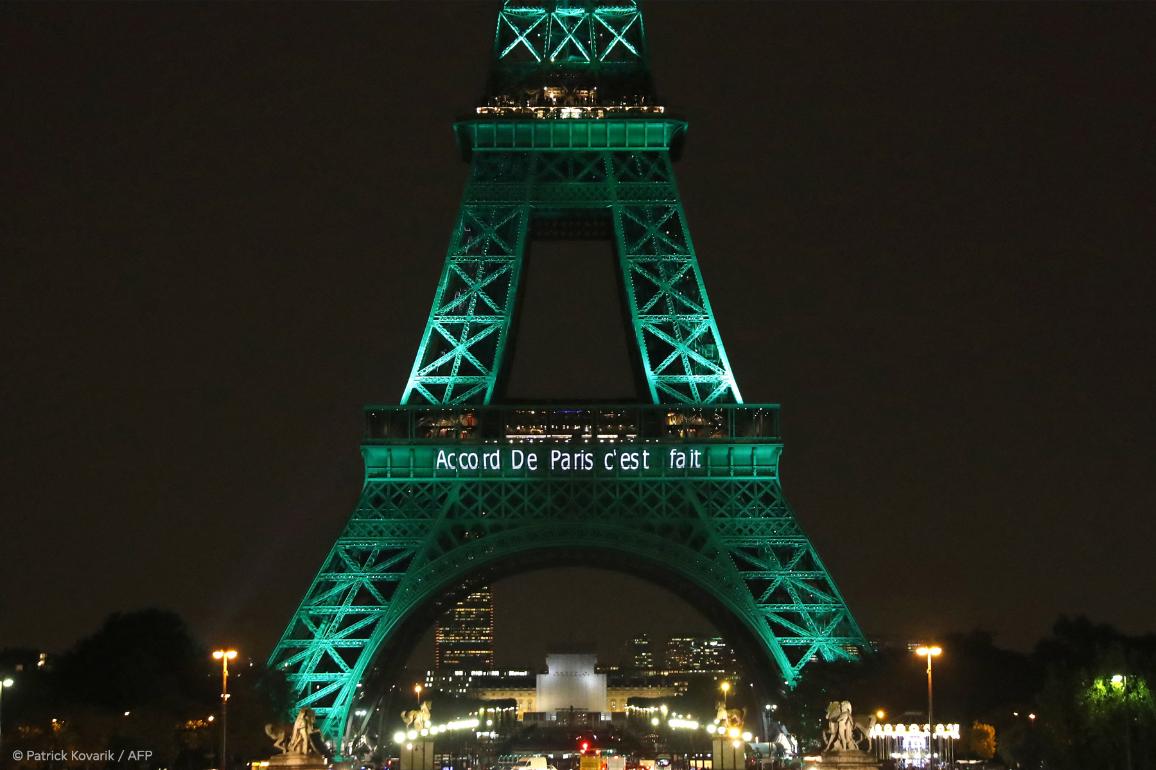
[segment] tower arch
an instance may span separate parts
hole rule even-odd
[[[727,640],[754,687],[752,702],[771,702],[783,689],[779,664],[766,654],[765,642],[758,632],[757,610],[754,625],[734,611],[731,598],[705,589],[692,565],[698,556],[691,551],[679,552],[665,548],[668,543],[659,538],[643,545],[606,537],[626,532],[607,529],[577,549],[573,536],[551,542],[540,540],[480,564],[474,563],[427,591],[385,635],[360,678],[362,699],[354,703],[348,713],[345,735],[354,736],[365,734],[373,712],[365,707],[389,683],[395,682],[424,634],[443,612],[478,586],[547,570],[575,567],[592,568],[638,579],[673,595],[699,612]],[[544,608],[550,621],[565,619],[568,608]],[[663,546],[663,553],[656,557],[652,547]],[[354,712],[365,712],[360,722]]]

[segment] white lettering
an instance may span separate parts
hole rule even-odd
[[[502,448],[455,451],[444,449],[437,450],[434,466],[435,471],[462,472],[474,471],[499,472],[508,468],[513,471],[536,472],[543,466],[553,473],[587,473],[595,471],[599,464],[604,472],[628,472],[649,471],[651,467],[651,449],[607,448],[592,449],[544,448],[540,449]],[[669,448],[666,467],[679,470],[703,468],[703,449]]]
[[[453,469],[450,459],[451,456],[444,450],[439,450],[438,453],[435,464],[435,469],[440,470],[449,469]]]
[[[510,451],[511,463],[511,469],[516,470],[525,469],[532,472],[538,470],[538,455],[532,450],[528,451],[519,449],[513,449]]]
[[[566,472],[575,471],[593,471],[595,463],[593,452],[588,450],[567,451],[560,449],[551,449],[549,459],[550,469]]]

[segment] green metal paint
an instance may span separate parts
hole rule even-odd
[[[366,407],[365,480],[358,504],[272,654],[269,663],[286,673],[299,707],[315,708],[324,734],[344,753],[359,728],[349,720],[361,682],[382,645],[414,611],[486,567],[531,551],[581,552],[595,547],[621,555],[623,565],[641,561],[691,580],[741,622],[791,685],[809,661],[852,658],[866,648],[865,639],[783,495],[779,480],[780,441],[776,405],[743,405],[703,283],[670,160],[687,128],[653,103],[641,14],[633,0],[507,1],[499,14],[489,95],[475,117],[455,124],[456,137],[471,170],[433,304],[400,405]],[[647,403],[615,405],[511,405],[500,403],[504,358],[511,339],[518,287],[533,221],[545,217],[603,226],[615,244]]]

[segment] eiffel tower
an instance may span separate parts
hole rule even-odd
[[[399,406],[366,406],[365,482],[355,511],[321,566],[269,660],[287,675],[297,706],[314,708],[322,731],[340,753],[365,727],[362,683],[372,671],[397,665],[438,610],[473,583],[549,564],[597,564],[646,577],[676,590],[720,623],[741,653],[773,681],[793,686],[809,661],[855,658],[867,645],[838,589],[782,494],[778,472],[781,447],[777,406],[743,404],[707,295],[672,167],[688,126],[655,102],[641,12],[634,0],[506,0],[498,16],[487,95],[474,114],[453,127],[470,172],[429,317]],[[608,238],[615,245],[622,297],[632,327],[638,401],[624,404],[511,404],[502,399],[527,253],[533,239]]]

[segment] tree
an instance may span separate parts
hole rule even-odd
[[[78,642],[61,660],[57,668],[60,695],[71,705],[81,704],[116,713],[145,707],[174,714],[193,710],[197,714],[213,703],[216,687],[205,677],[208,653],[193,637],[181,618],[174,613],[157,609],[147,609],[133,612],[111,614],[95,634]]]
[[[37,673],[36,700],[16,701],[12,710],[13,726],[28,748],[82,749],[87,752],[130,750],[148,750],[154,752],[148,763],[121,762],[122,770],[139,767],[204,768],[219,742],[218,723],[220,668],[177,615],[157,608],[110,615],[98,630],[61,656],[54,671]],[[253,662],[230,670],[230,754],[233,759],[261,759],[270,753],[261,725],[278,720],[289,701],[282,677]]]
[[[1152,749],[1156,744],[1156,707],[1149,684],[1156,675],[1156,636],[1129,637],[1106,625],[1094,624],[1084,618],[1061,618],[1054,627],[1052,636],[1039,643],[1036,654],[1047,671],[1046,681],[1038,697],[1041,759],[1050,767],[1060,770],[1079,770],[1092,766],[1105,769],[1153,770],[1156,766]]]
[[[975,720],[965,734],[965,751],[976,759],[991,760],[996,754],[996,732],[994,726]]]

